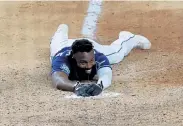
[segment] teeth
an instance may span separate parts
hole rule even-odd
[[[91,69],[89,70],[85,70],[86,73],[91,73]]]

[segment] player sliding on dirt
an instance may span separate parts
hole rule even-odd
[[[77,96],[81,96],[85,97],[98,95],[105,89],[111,85],[112,81],[112,73],[111,64],[118,63],[123,60],[124,56],[128,55],[129,52],[134,48],[146,49],[150,49],[151,45],[148,39],[140,35],[135,35],[129,32],[123,31],[119,33],[119,38],[110,45],[101,45],[93,40],[86,38],[72,39],[68,39],[68,26],[62,23],[57,30],[52,38],[50,46],[51,55],[50,57],[52,65],[52,73],[51,71],[53,85],[58,89],[68,91],[74,92]]]

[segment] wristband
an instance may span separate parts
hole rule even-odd
[[[78,81],[76,81],[76,84],[75,82],[73,90],[75,91],[75,88],[81,83]]]
[[[97,84],[103,89],[104,88],[102,80],[101,83]]]

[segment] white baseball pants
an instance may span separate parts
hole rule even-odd
[[[93,43],[94,49],[95,49],[100,52],[107,56],[108,59],[111,65],[112,64],[118,63],[123,60],[124,57],[127,56],[132,49],[137,46],[138,42],[138,40],[135,36],[135,35],[129,32],[123,31],[121,33],[120,31],[119,37],[118,39],[109,45],[102,45],[98,43],[93,40],[86,38]],[[50,59],[60,50],[65,47],[71,46],[76,39],[69,39],[68,36],[68,26],[64,24],[62,24],[58,27],[57,31],[54,34],[51,41],[50,46]],[[84,39],[82,38],[77,38],[80,39]]]

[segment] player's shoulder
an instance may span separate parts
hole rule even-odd
[[[104,54],[99,52],[96,50],[95,51],[95,60],[97,68],[98,69],[102,68],[103,67],[111,67],[108,59]]]
[[[70,49],[66,47],[67,48],[64,48],[58,52],[56,54],[53,58],[52,61],[52,73],[56,71],[61,71],[67,74],[68,76],[70,72],[70,63],[69,61]]]
[[[100,52],[95,49],[94,50],[95,58],[98,59],[104,57],[102,58],[107,58],[104,54]]]
[[[59,57],[64,57],[70,55],[71,51],[71,47],[65,47],[59,51],[55,54],[54,58]]]

